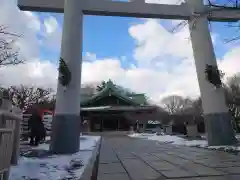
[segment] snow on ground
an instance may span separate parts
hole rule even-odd
[[[96,145],[100,138],[99,136],[81,136],[80,145],[80,151],[74,154],[70,155],[53,155],[48,157],[42,158],[35,158],[21,157],[17,166],[11,167],[10,174],[10,180],[32,179],[37,180],[52,180],[75,179],[79,179],[90,159],[93,151]],[[33,150],[49,150],[49,144],[41,144]]]
[[[207,146],[206,148],[210,149],[217,150],[221,149],[225,151],[231,150],[232,151],[240,151],[240,146],[239,145],[237,146]]]
[[[150,134],[144,133],[142,134],[136,133],[128,135],[131,137],[133,137],[142,138],[150,140],[154,140],[165,143],[170,143],[176,145],[194,146],[205,146],[207,145],[207,141],[205,140],[187,140],[183,138],[177,136],[165,135]]]
[[[163,135],[152,134],[144,133],[140,134],[138,133],[134,133],[129,135],[130,137],[141,138],[158,141],[164,143],[168,143],[176,145],[181,145],[193,147],[199,147],[211,149],[216,149],[214,150],[221,149],[227,151],[227,150],[240,151],[240,145],[236,146],[208,146],[207,140],[206,139],[198,140],[188,140],[177,136],[171,135],[167,135],[161,134]],[[240,135],[236,135],[236,139],[240,139]]]
[[[46,136],[45,140],[48,141],[52,138],[50,136]]]
[[[99,140],[99,136],[81,136],[80,147],[80,151],[88,150],[92,150],[92,149],[95,145],[98,140]],[[45,144],[43,143],[36,147],[31,147],[31,149],[40,150],[49,150],[49,144]],[[50,140],[50,137],[46,137],[46,141]]]

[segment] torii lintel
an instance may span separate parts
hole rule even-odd
[[[184,3],[180,5],[153,4],[146,3],[142,0],[138,0],[131,2],[122,2],[106,0],[82,0],[82,6],[81,8],[84,14],[89,15],[112,16],[132,17],[141,18],[148,18],[171,19],[176,19],[189,20],[193,13],[191,9],[188,5]],[[21,10],[25,10],[43,12],[57,12],[61,13],[64,12],[64,0],[18,0],[18,5]],[[212,12],[208,19],[214,21],[236,21],[240,20],[240,15],[239,10],[219,9],[214,9],[207,6],[205,8],[205,12]]]

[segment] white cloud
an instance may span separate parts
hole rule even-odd
[[[227,76],[231,76],[237,73],[238,72],[240,72],[239,58],[240,56],[240,47],[235,47],[235,48],[231,50],[226,54],[225,55],[219,62],[218,60],[219,68],[224,71],[224,74],[225,72]]]
[[[48,49],[54,52],[55,52],[59,53],[61,45],[62,28],[60,26],[56,18],[52,16],[47,17],[49,18],[44,19],[44,21],[45,33],[43,34],[42,45],[43,46]]]
[[[186,28],[182,29],[179,33],[173,34],[167,31],[163,26],[159,24],[157,20],[149,20],[144,23],[132,26],[129,30],[130,35],[133,37],[138,45],[135,51],[134,56],[136,60],[138,60],[141,66],[142,62],[144,67],[153,61],[165,61],[170,58],[168,57],[173,55],[182,58],[192,58],[191,44],[188,38],[189,36],[189,32]]]
[[[146,90],[150,95],[156,99],[167,95],[176,93],[185,96],[197,97],[195,96],[199,94],[199,88],[196,73],[191,42],[189,39],[189,31],[187,26],[181,31],[177,33],[173,34],[169,32],[161,26],[159,22],[155,20],[149,20],[142,24],[132,26],[129,30],[129,32],[136,41],[138,45],[135,51],[134,56],[141,66],[142,62],[144,66],[148,65],[151,69],[151,73],[155,75],[150,79],[143,81],[143,77],[139,77],[139,82],[146,82],[143,87],[147,86],[154,90]],[[219,62],[220,68],[226,73],[226,77],[230,76],[240,71],[240,68],[237,64],[240,51],[240,48],[235,48],[225,54],[224,58]],[[218,35],[212,34],[212,38],[215,43],[217,42],[215,40]]]
[[[87,62],[83,63],[83,83],[86,83],[99,81],[106,80],[110,78],[119,84],[138,92],[145,92],[151,97],[157,101],[159,101],[161,97],[178,92],[182,95],[187,96],[196,96],[199,92],[195,74],[195,70],[192,66],[187,64],[188,62],[186,61],[178,66],[174,72],[170,74],[166,71],[160,71],[152,69],[146,68],[141,68],[123,69],[118,59],[100,59],[93,62]]]
[[[86,52],[85,56],[83,58],[84,61],[93,61],[97,60],[96,54],[90,53],[91,52]]]
[[[27,11],[22,12],[27,16],[28,22],[27,26],[31,29],[35,30],[36,32],[40,31],[41,27],[41,24],[39,18],[32,13],[33,12]]]
[[[57,22],[56,18],[55,18],[52,16],[49,17],[44,20],[44,24],[46,29],[46,32],[49,34],[53,33],[57,30],[58,26],[58,22]]]
[[[56,83],[56,68],[53,64],[48,61],[39,61],[40,52],[39,45],[39,41],[37,38],[37,34],[41,29],[41,24],[39,18],[31,12],[25,11],[26,12],[21,12],[14,1],[15,0],[1,0],[0,13],[0,25],[7,27],[7,31],[21,35],[17,40],[15,44],[20,49],[19,53],[21,59],[25,60],[25,64],[14,66],[5,67],[0,69],[0,79],[1,85],[6,86],[12,85],[27,84],[37,84],[41,86],[47,86],[54,87]]]
[[[39,61],[39,59],[35,59],[30,62],[27,62],[24,64],[14,66],[10,66],[6,67],[0,69],[0,79],[1,85],[5,86],[6,87],[13,85],[19,85],[21,84],[33,86],[47,87],[51,88],[56,89],[57,69],[57,67],[49,61]]]
[[[28,12],[23,13],[18,9],[16,5],[13,1],[5,0],[1,0],[0,13],[0,25],[3,25],[8,28],[7,30],[18,35],[22,35],[20,39],[17,43],[20,49],[20,53],[21,57],[22,58],[27,61],[29,61],[34,57],[35,57],[39,56],[38,41],[36,35],[36,31],[39,30],[39,25],[40,23],[38,19],[32,13]]]

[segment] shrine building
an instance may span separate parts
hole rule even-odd
[[[101,131],[128,131],[132,125],[135,129],[137,125],[143,132],[146,127],[148,120],[153,120],[157,119],[157,106],[149,105],[146,101],[145,94],[126,93],[121,89],[116,86],[110,79],[106,84],[104,88],[93,95],[81,95],[81,116],[83,124],[83,128],[87,131],[94,131],[92,132]]]

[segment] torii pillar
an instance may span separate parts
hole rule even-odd
[[[53,121],[53,125],[51,138],[50,151],[57,154],[70,154],[79,151],[80,142],[80,128],[81,124],[80,115],[80,95],[82,60],[82,43],[83,21],[83,13],[81,8],[82,2],[81,0],[65,0],[64,9],[64,20],[62,36],[61,49],[61,56],[67,64],[69,69],[71,73],[71,80],[69,86],[65,89],[58,81],[58,85],[56,99],[55,115]]]
[[[195,62],[198,80],[201,94],[203,111],[204,111],[204,117],[206,129],[208,140],[208,145],[227,145],[234,144],[237,142],[231,121],[231,116],[229,112],[227,107],[223,88],[219,88],[215,89],[213,85],[206,80],[205,76],[205,72],[206,64],[210,65],[217,66],[217,63],[211,38],[207,18],[204,16],[197,19],[193,19],[189,21],[190,33],[192,44]],[[202,0],[189,0],[187,1],[189,8],[193,10],[193,12],[204,12],[204,6]]]

